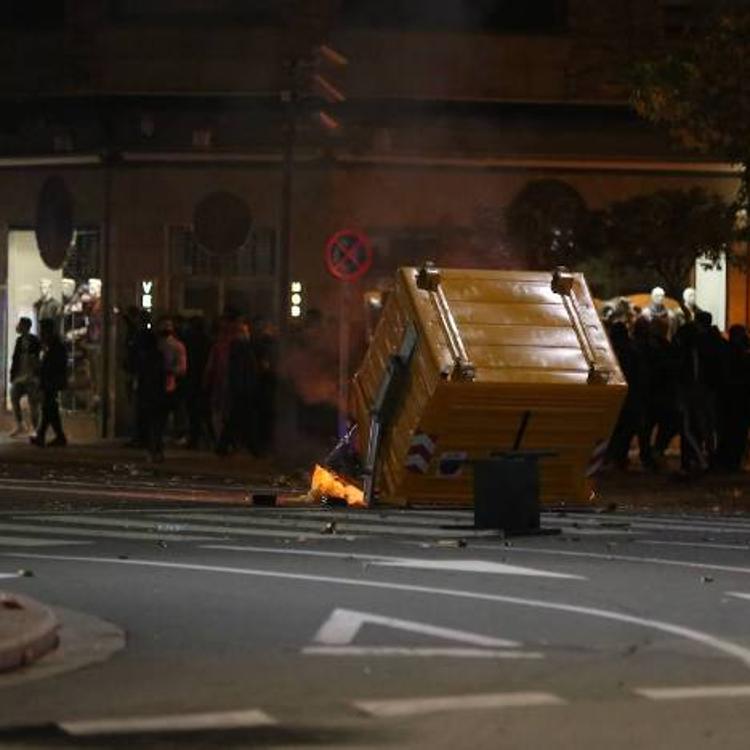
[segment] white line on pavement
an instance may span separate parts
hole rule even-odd
[[[750,600],[750,594],[748,593],[734,592],[727,592],[727,595],[730,596],[746,600]]]
[[[413,647],[323,646],[309,646],[302,649],[303,655],[322,656],[411,657],[432,657],[502,659],[540,659],[544,656],[538,652],[527,652],[503,650],[454,647]]]
[[[500,530],[476,530],[471,527],[459,529],[449,529],[438,527],[411,526],[407,524],[383,524],[374,518],[364,523],[345,521],[337,521],[338,531],[342,534],[357,532],[414,536],[422,536],[431,538],[440,537],[449,538],[453,537],[484,538],[500,537]],[[240,519],[232,519],[234,534],[252,534],[256,529],[248,528],[255,524],[259,526],[284,527],[309,531],[322,529],[323,522],[318,520],[306,521],[293,518],[272,518],[267,515],[261,516],[249,515]],[[190,517],[196,520],[226,522],[226,517],[218,514],[195,514]],[[173,518],[180,515],[172,513],[154,514],[166,518]],[[244,525],[239,529],[237,523]]]
[[[403,567],[419,569],[430,569],[444,571],[530,576],[565,579],[588,580],[583,576],[546,571],[483,560],[437,560],[351,553],[341,553],[311,550],[284,549],[237,545],[208,544],[199,546],[203,549],[211,549],[229,551],[254,552],[299,556],[308,556],[338,559],[359,560],[383,567]]]
[[[659,701],[690,699],[719,698],[750,697],[750,685],[724,685],[722,686],[702,686],[667,688],[636,688],[634,692],[643,697]]]
[[[34,553],[13,554],[0,552],[0,556],[13,558],[80,562],[86,564],[108,564],[236,575],[290,580],[397,591],[472,600],[510,604],[597,618],[648,628],[689,640],[737,659],[750,669],[750,649],[728,640],[691,628],[663,621],[598,608],[479,592],[386,582],[307,574],[295,574],[275,571],[182,563],[174,563],[151,560],[125,560],[100,557],[53,555]]]
[[[12,579],[20,577],[20,573],[14,572],[16,573],[0,573],[0,579]]]
[[[745,567],[711,564],[662,558],[630,556],[606,553],[600,553],[543,548],[514,546],[507,548],[503,548],[503,552],[511,553],[515,552],[588,559],[597,559],[609,561],[617,561],[691,568],[705,570],[711,570],[743,574],[750,574],[750,567]],[[474,550],[492,550],[497,551],[498,548],[485,545],[471,545]]]
[[[81,736],[108,735],[153,732],[210,730],[248,728],[275,725],[275,721],[263,711],[252,709],[252,710],[155,716],[118,717],[98,719],[61,722],[59,725],[68,735]]]
[[[634,542],[638,544],[664,546],[685,547],[701,549],[712,549],[729,550],[750,551],[750,543],[742,544],[727,544],[700,542],[685,542],[675,541],[638,539]]]
[[[119,536],[121,532],[111,532],[100,529],[83,532],[78,530],[76,526],[101,526],[115,528],[140,528],[154,530],[152,535],[136,535],[131,538],[157,538],[170,541],[169,537],[158,531],[159,527],[163,528],[165,533],[172,529],[180,531],[179,536],[172,537],[172,541],[209,541],[213,538],[209,536],[182,536],[182,531],[229,536],[254,536],[278,538],[302,537],[300,538],[351,539],[351,536],[340,534],[323,535],[300,532],[296,534],[292,527],[287,531],[259,528],[253,529],[190,523],[191,522],[174,523],[147,521],[79,516],[64,516],[34,517],[38,521],[51,521],[70,525],[67,533],[92,536]],[[34,528],[43,533],[52,527],[38,525]],[[0,530],[9,524],[0,523]]]
[[[37,538],[20,537],[4,536],[0,536],[0,545],[4,546],[27,547],[67,546],[76,545],[91,545],[93,542],[78,540],[79,541],[69,540],[61,540]]]
[[[318,645],[333,646],[347,646],[351,644],[363,626],[367,624],[456,641],[474,646],[489,648],[512,648],[521,645],[515,641],[491,637],[471,632],[436,626],[426,623],[389,617],[367,612],[362,612],[341,608],[337,608],[319,629],[313,638]]]
[[[383,700],[365,700],[355,701],[354,706],[368,715],[380,718],[390,718],[411,716],[448,711],[454,711],[542,706],[553,706],[566,705],[564,700],[550,693],[532,692],[520,692],[518,693],[504,693],[486,694]]]
[[[18,523],[8,523],[2,522],[0,526],[0,531],[16,531],[28,533],[49,534],[53,535],[66,534],[74,537],[79,536],[97,538],[113,538],[133,540],[168,541],[176,542],[181,541],[207,541],[212,537],[200,536],[187,536],[153,532],[151,534],[103,529],[82,529],[71,527]]]

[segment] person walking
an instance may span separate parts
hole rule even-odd
[[[24,423],[21,400],[26,395],[31,419],[31,427],[30,432],[34,432],[39,425],[39,371],[41,348],[40,340],[31,333],[32,321],[27,317],[21,317],[16,327],[17,337],[13,351],[10,376],[11,380],[10,395],[16,426],[10,433],[10,437],[16,437],[24,433]]]
[[[175,421],[180,410],[180,399],[182,395],[182,382],[187,373],[187,354],[184,344],[176,336],[174,323],[171,318],[165,317],[159,322],[159,334],[160,338],[159,347],[162,353],[164,360],[166,383],[165,387],[166,395],[164,422],[165,427],[170,414],[175,415]]]
[[[63,430],[60,416],[58,398],[59,392],[67,386],[67,357],[65,347],[56,330],[56,322],[51,319],[43,319],[40,323],[42,354],[40,369],[40,387],[42,395],[41,419],[35,436],[30,438],[30,442],[39,447],[45,447],[47,430],[50,426],[55,434],[55,438],[48,444],[52,446],[64,446],[68,443]]]
[[[137,429],[141,444],[147,450],[150,461],[157,462],[163,461],[163,434],[167,412],[167,377],[164,356],[159,346],[159,342],[153,331],[147,330],[143,332],[134,363],[136,382],[136,403]]]

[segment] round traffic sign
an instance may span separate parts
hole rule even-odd
[[[42,260],[48,268],[55,270],[63,266],[74,235],[73,218],[73,200],[64,179],[58,176],[51,176],[44,182],[37,200],[35,225],[36,239]]]
[[[343,229],[331,236],[325,246],[325,259],[326,267],[333,277],[345,282],[353,282],[361,278],[371,268],[373,261],[373,250],[370,240],[363,232],[349,229]]]

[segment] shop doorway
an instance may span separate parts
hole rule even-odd
[[[31,319],[32,332],[38,335],[41,319],[52,319],[64,342],[68,357],[68,389],[61,394],[61,405],[64,412],[76,415],[85,425],[82,431],[95,433],[101,389],[102,320],[99,229],[82,227],[75,231],[74,239],[63,267],[57,270],[49,269],[41,258],[33,229],[16,229],[8,232],[8,244],[6,331],[7,350],[5,379],[6,409],[10,409],[10,375],[11,357],[16,337],[16,327],[20,317]]]

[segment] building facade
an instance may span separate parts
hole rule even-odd
[[[66,307],[72,369],[81,382],[68,407],[103,415],[106,433],[126,428],[127,400],[122,372],[123,311],[131,306],[214,319],[227,307],[291,327],[289,285],[293,280],[303,288],[302,312],[315,308],[333,322],[345,313],[351,320],[354,353],[367,327],[367,293],[385,288],[396,267],[429,259],[449,265],[492,265],[502,232],[503,212],[530,181],[556,181],[574,189],[590,209],[604,208],[613,201],[663,188],[701,185],[731,199],[738,184],[732,165],[684,154],[635,116],[628,107],[624,72],[632,62],[675,44],[701,3],[678,0],[496,2],[490,12],[467,12],[468,3],[347,0],[340,2],[183,0],[9,0],[0,17],[0,94],[5,106],[0,132],[0,324],[7,361],[17,315],[33,312],[42,278]],[[52,271],[39,259],[35,241],[41,191],[50,177],[61,177],[71,199],[75,241],[63,267]],[[253,227],[241,246],[217,255],[195,239],[196,206],[215,193],[242,198]],[[371,238],[376,260],[368,274],[345,292],[326,270],[323,256],[327,239],[342,227],[362,230]],[[321,118],[323,103],[308,84],[317,71],[346,93],[346,100],[327,110],[335,120]],[[748,321],[746,279],[732,276],[726,323]],[[324,40],[350,61],[341,69],[308,58],[308,51]]]

